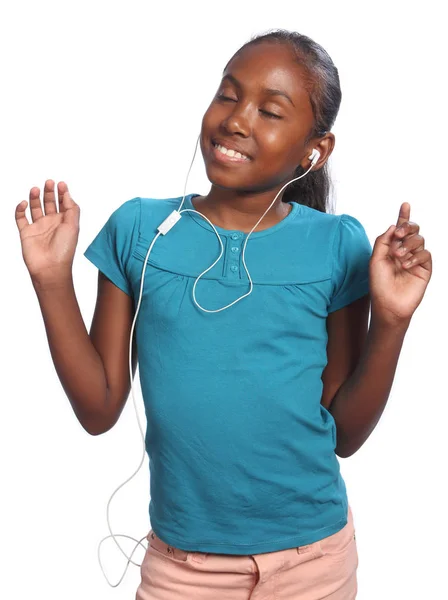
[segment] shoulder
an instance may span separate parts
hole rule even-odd
[[[347,213],[335,214],[320,211],[305,205],[300,205],[300,217],[302,221],[312,223],[318,226],[323,226],[327,228],[331,228],[336,229],[342,226],[348,225],[349,226],[353,224],[363,227],[361,223],[356,217]]]
[[[335,237],[335,244],[339,243],[339,246],[347,246],[349,250],[355,248],[370,255],[372,247],[366,231],[362,223],[355,216],[344,213],[339,215],[337,235]]]
[[[110,221],[115,222],[121,222],[130,220],[134,221],[136,217],[140,212],[140,197],[136,197],[122,203],[118,207],[114,209],[109,218]]]
[[[321,249],[325,249],[325,253],[333,246],[336,235],[337,236],[341,221],[347,215],[339,215],[323,212],[303,204],[299,204],[296,217],[293,222],[293,226],[290,229],[290,236],[295,243],[301,238],[308,248]]]
[[[337,241],[344,242],[351,239],[367,239],[367,234],[365,228],[359,219],[352,215],[347,213],[335,214],[322,212],[302,204],[301,209],[302,222],[308,223],[310,227],[314,228],[318,238],[326,238],[331,244],[337,243]]]
[[[343,215],[338,215],[331,213],[323,212],[303,204],[299,204],[298,217],[296,220],[296,225],[300,224],[304,224],[310,227],[323,228],[327,232],[332,229],[336,229]]]
[[[161,222],[174,210],[180,205],[181,198],[163,198],[163,199],[148,197],[136,197],[124,202],[113,211],[109,219],[110,224],[116,229],[127,231],[137,228],[139,232],[144,238],[154,234]]]
[[[141,213],[140,228],[142,236],[146,238],[151,235],[154,235],[158,227],[171,212],[179,208],[182,197],[159,198],[145,197],[140,197],[141,209]]]
[[[351,230],[356,231],[365,232],[365,229],[363,225],[360,220],[359,220],[354,216],[346,213],[342,213],[344,214],[338,215],[339,221],[339,227],[343,229]]]
[[[173,210],[179,207],[182,197],[157,198],[151,197],[140,197],[142,212],[154,214],[165,214],[168,210]]]

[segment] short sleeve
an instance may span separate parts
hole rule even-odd
[[[138,238],[140,223],[141,201],[139,197],[125,202],[113,212],[105,224],[84,252],[84,256],[90,261],[119,288],[132,297],[132,290],[127,275],[129,262]]]
[[[332,294],[327,313],[340,309],[369,293],[369,263],[372,253],[372,247],[362,224],[353,216],[346,214],[342,214],[339,222],[334,241],[333,254],[332,289]]]

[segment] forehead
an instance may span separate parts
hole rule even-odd
[[[286,44],[267,42],[263,42],[246,47],[233,57],[223,72],[223,76],[230,73],[239,80],[244,88],[255,91],[260,91],[264,88],[275,88],[284,91],[299,103],[309,103],[309,78],[304,67],[299,64],[292,49]]]

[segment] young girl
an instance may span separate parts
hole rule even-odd
[[[74,293],[71,268],[78,236],[80,210],[63,182],[58,183],[58,212],[53,180],[45,181],[43,213],[37,187],[30,190],[31,224],[25,215],[26,201],[15,207],[22,249],[41,307],[56,370],[80,423],[92,436],[107,432],[117,421],[130,391],[130,367],[135,374],[137,355],[147,422],[145,442],[150,461],[150,527],[137,600],[350,600],[356,597],[358,560],[354,524],[337,458],[353,456],[373,431],[387,402],[404,336],[431,277],[432,263],[417,224],[410,221],[410,204],[402,203],[397,222],[376,238],[373,250],[362,225],[354,216],[327,213],[329,183],[327,162],[336,142],[331,130],[342,100],[337,69],[324,49],[306,36],[281,30],[251,39],[227,63],[219,88],[203,118],[200,145],[211,187],[208,194],[165,199],[135,198],[120,205],[84,253],[99,269],[98,296],[90,334],[86,330]],[[180,221],[152,244],[161,223],[183,204]],[[130,332],[140,299],[134,339]],[[130,343],[133,347],[131,368],[128,355]]]

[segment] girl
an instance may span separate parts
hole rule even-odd
[[[327,213],[329,183],[327,162],[336,141],[331,131],[341,100],[338,71],[324,49],[306,36],[282,30],[255,37],[236,52],[225,68],[220,86],[203,118],[200,145],[211,187],[208,194],[165,199],[135,198],[120,205],[84,253],[99,269],[98,296],[90,333],[86,331],[73,288],[71,269],[78,237],[80,210],[63,182],[58,183],[58,212],[53,180],[45,181],[43,213],[37,187],[30,190],[31,223],[26,219],[26,201],[15,207],[23,255],[40,303],[56,370],[80,423],[92,436],[106,432],[117,422],[127,398],[138,355],[147,426],[145,442],[150,461],[150,530],[136,600],[324,600],[350,600],[356,597],[358,560],[354,524],[337,457],[351,457],[369,437],[385,408],[406,330],[431,278],[432,261],[417,224],[410,221],[410,204],[401,204],[397,222],[376,238],[373,250],[361,223],[351,215]],[[184,203],[179,222],[152,245],[160,224]],[[136,336],[131,340],[131,325],[137,313]],[[129,366],[129,344],[134,348]]]

